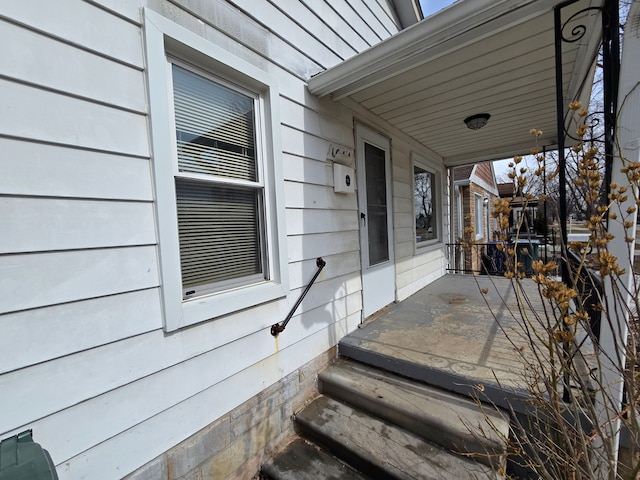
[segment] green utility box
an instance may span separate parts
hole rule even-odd
[[[516,243],[516,247],[517,261],[523,264],[521,268],[527,276],[533,275],[533,261],[539,260],[539,240],[535,239],[519,239]]]
[[[57,474],[49,453],[38,444],[33,441],[31,429],[14,436],[0,441],[0,480],[58,480]]]

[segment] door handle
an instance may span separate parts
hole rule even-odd
[[[366,214],[362,212],[361,211],[360,216],[361,220],[363,220],[365,227],[366,225]]]

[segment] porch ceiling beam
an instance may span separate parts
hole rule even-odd
[[[472,1],[460,1],[425,21],[420,22],[379,44],[309,79],[308,84],[310,92],[319,96],[331,94],[334,100],[338,100],[451,52],[472,44],[497,33],[525,22],[550,11],[559,0],[476,0]]]

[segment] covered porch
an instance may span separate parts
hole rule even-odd
[[[269,480],[297,480],[301,478],[319,478],[331,472],[332,478],[359,479],[358,471],[370,478],[485,478],[533,478],[508,439],[524,434],[522,428],[536,433],[536,404],[525,384],[529,380],[527,362],[536,346],[523,336],[524,316],[518,308],[518,295],[528,298],[526,311],[532,326],[542,306],[536,283],[529,279],[522,279],[522,289],[516,293],[510,280],[503,277],[446,274],[401,302],[395,303],[371,317],[356,330],[342,339],[338,347],[339,359],[318,374],[319,396],[293,415],[297,433],[305,439],[293,442],[262,468]],[[311,476],[302,476],[311,470]]]
[[[427,147],[448,173],[440,178],[440,222],[443,259],[447,258],[446,242],[453,239],[452,191],[454,186],[451,168],[529,154],[533,149],[562,152],[579,141],[572,136],[578,122],[569,108],[572,101],[588,106],[600,44],[617,35],[617,2],[606,0],[507,0],[458,1],[435,15],[309,79],[309,91],[316,96],[327,96],[364,115],[372,114],[380,120],[378,127]],[[523,334],[516,321],[521,318],[510,282],[502,277],[445,275],[408,298],[397,293],[395,304],[340,342],[340,354],[459,393],[468,394],[481,385],[489,399],[502,406],[506,389],[516,398],[522,398],[524,387],[518,383],[523,364],[517,336]],[[397,232],[408,230],[405,199],[398,194],[391,221]],[[564,198],[565,164],[560,158],[560,198]],[[532,301],[540,301],[535,283],[525,280]],[[616,78],[606,78],[608,96],[615,97]],[[428,246],[413,245],[416,257],[437,244]],[[401,234],[396,232],[395,249]],[[476,125],[473,118],[485,119]],[[363,279],[369,274],[363,266]],[[560,209],[563,220],[567,209]],[[617,70],[608,65],[604,71]]]

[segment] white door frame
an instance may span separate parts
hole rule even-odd
[[[361,272],[362,280],[363,319],[391,303],[396,299],[395,267],[394,249],[391,168],[391,147],[389,138],[356,123],[356,153],[359,217],[360,223]],[[370,256],[370,244],[369,221],[371,217],[367,200],[367,183],[365,149],[366,143],[384,152],[384,162],[386,202],[386,229],[388,258],[371,265],[369,260]]]

